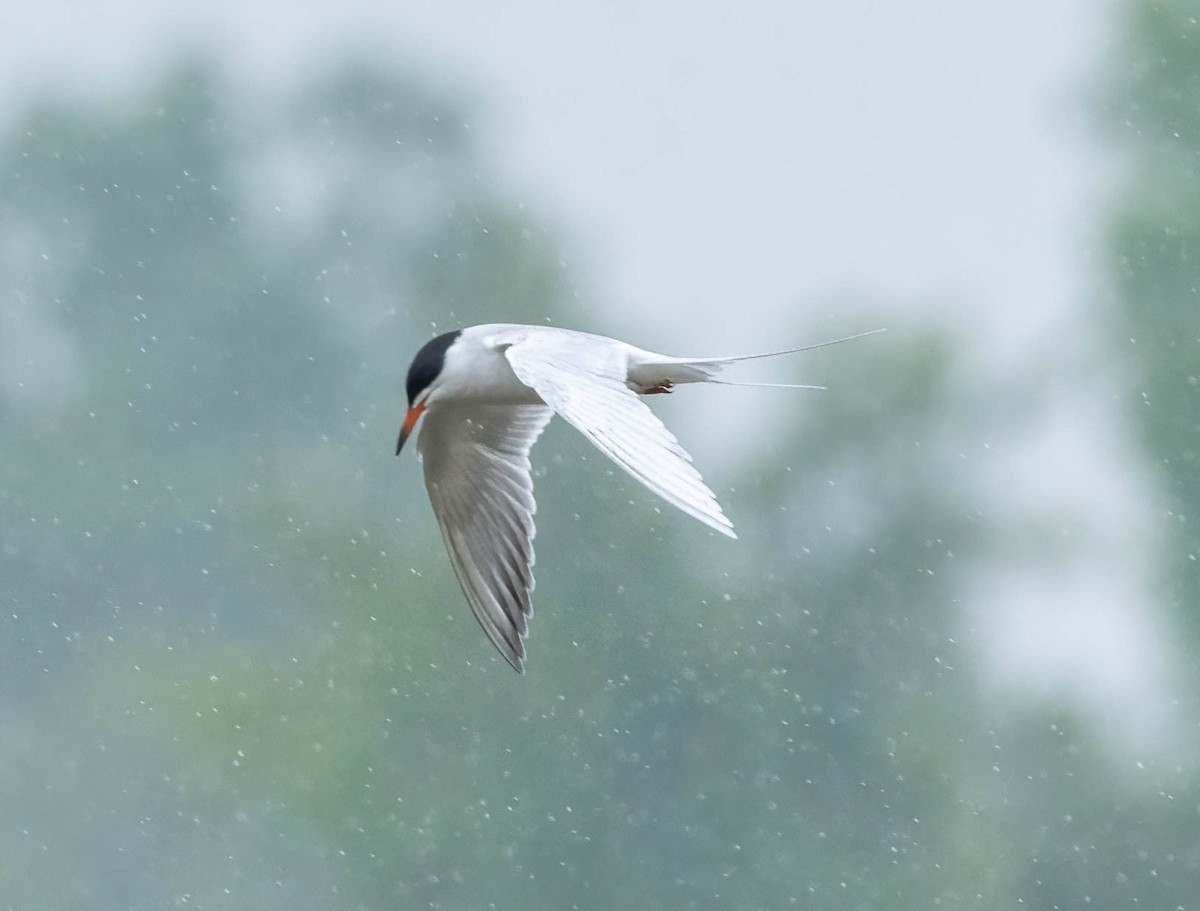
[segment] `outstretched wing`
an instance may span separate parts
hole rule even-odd
[[[473,613],[493,644],[518,672],[522,672],[527,619],[532,614],[534,513],[536,509],[528,452],[552,416],[551,409],[541,405],[491,405],[441,403],[425,417],[418,441],[428,493],[454,570]]]
[[[626,384],[629,358],[619,344],[583,335],[566,342],[560,337],[549,340],[535,334],[506,348],[505,354],[517,378],[536,391],[546,403],[628,473],[676,507],[722,533],[735,538],[732,524],[672,433]]]

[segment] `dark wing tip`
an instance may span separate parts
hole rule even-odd
[[[513,648],[507,640],[503,640],[503,645],[495,640],[493,642],[499,652],[518,675],[524,675],[525,671],[524,663],[525,653],[523,644],[518,636],[517,642],[518,644],[517,648]]]

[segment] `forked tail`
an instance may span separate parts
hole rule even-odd
[[[803,352],[819,349],[869,336],[887,332],[886,328],[875,329],[823,342],[795,348],[759,354],[724,357],[689,359],[694,363],[710,363],[720,365],[749,360],[759,359]]]
[[[777,388],[822,389],[827,387],[816,385],[733,381],[718,378],[723,368],[738,362],[767,358],[810,351],[886,332],[886,328],[880,328],[819,343],[778,351],[756,354],[724,357],[664,358],[631,366],[630,379],[650,387],[665,381],[671,384],[706,382],[728,385]]]

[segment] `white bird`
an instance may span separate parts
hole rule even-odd
[[[516,670],[522,673],[531,603],[535,504],[529,452],[555,412],[569,422],[610,459],[665,500],[719,532],[735,539],[734,527],[676,439],[638,396],[670,392],[676,385],[705,382],[738,385],[777,385],[732,383],[717,378],[725,366],[738,361],[809,350],[872,334],[866,333],[786,351],[737,357],[680,358],[654,353],[611,338],[554,327],[490,323],[446,333],[427,342],[414,357],[405,381],[408,403],[396,449],[398,455],[421,416],[426,415],[417,443],[427,489],[454,570],[474,615],[493,644]]]

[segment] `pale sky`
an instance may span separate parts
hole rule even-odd
[[[758,324],[787,309],[831,326],[859,327],[836,312],[848,296],[860,294],[907,305],[934,298],[1024,338],[1081,291],[1099,158],[1086,123],[1107,29],[1106,5],[1092,2],[946,3],[650,2],[566,4],[549,0],[428,0],[383,4],[358,0],[327,5],[225,0],[193,4],[158,4],[135,0],[51,0],[25,6],[0,36],[0,108],[11,109],[30,88],[49,83],[90,91],[116,86],[170,60],[181,46],[217,43],[256,79],[287,80],[355,46],[475,97],[486,160],[543,217],[562,230],[588,297],[612,302],[659,336],[704,349],[713,335],[705,320],[722,322],[722,339],[755,347],[769,334]]]

